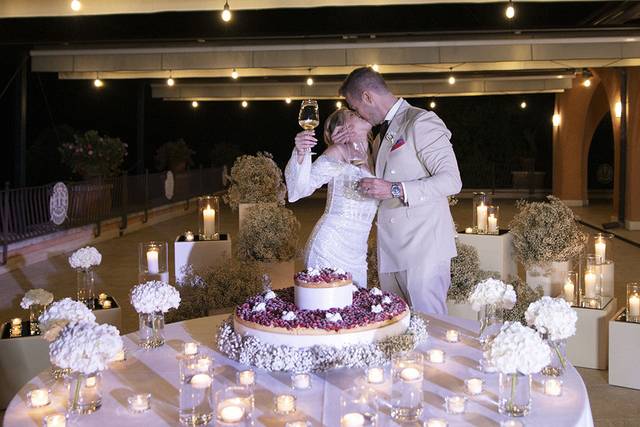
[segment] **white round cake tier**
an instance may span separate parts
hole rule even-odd
[[[332,308],[342,308],[353,305],[353,298],[352,294],[357,288],[350,282],[340,286],[326,287],[317,287],[312,284],[307,286],[296,284],[294,286],[294,300],[297,307],[302,310],[328,310]]]
[[[389,337],[405,333],[410,324],[411,316],[408,310],[401,315],[377,327],[373,325],[355,328],[353,331],[347,330],[331,331],[310,329],[288,330],[281,328],[275,328],[271,329],[267,327],[249,322],[242,321],[234,316],[234,331],[243,336],[249,335],[257,338],[265,344],[276,345],[284,345],[296,348],[311,347],[315,345],[324,345],[337,348],[353,345],[370,344]]]

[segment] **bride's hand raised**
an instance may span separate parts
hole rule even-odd
[[[317,139],[315,137],[313,130],[306,130],[297,134],[295,138],[295,142],[296,150],[299,155],[303,155],[310,151],[310,149],[314,147],[317,143]]]
[[[331,136],[331,139],[334,144],[345,144],[349,142],[351,138],[349,126],[336,126]]]

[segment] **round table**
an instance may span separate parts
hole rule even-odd
[[[95,413],[81,417],[81,426],[157,426],[178,424],[178,360],[183,342],[196,341],[216,360],[214,391],[234,383],[237,370],[243,367],[214,350],[214,338],[218,325],[229,315],[219,315],[166,325],[165,332],[167,343],[159,349],[145,351],[137,347],[137,338],[135,333],[123,337],[127,354],[127,361],[114,363],[109,371],[103,373],[103,407]],[[426,364],[424,387],[424,419],[434,417],[447,419],[449,426],[469,425],[494,427],[507,418],[497,413],[497,374],[483,374],[476,369],[481,352],[473,338],[477,333],[478,323],[453,317],[424,315],[429,322],[429,339],[417,349],[422,352],[435,348],[443,349],[447,356],[444,364]],[[564,387],[562,397],[549,397],[542,393],[541,377],[536,375],[533,382],[533,411],[522,420],[527,426],[562,427],[574,426],[591,427],[593,422],[586,389],[580,375],[569,365],[563,379]],[[339,369],[312,375],[312,390],[297,391],[298,416],[303,415],[315,426],[339,426],[339,401],[340,391],[365,382],[364,371],[360,369]],[[51,405],[37,409],[29,409],[25,404],[27,391],[42,387],[49,378],[49,372],[44,372],[24,386],[12,400],[5,413],[4,425],[8,427],[41,426],[43,416],[55,412],[64,412],[67,396],[64,392],[54,393]],[[284,418],[273,413],[273,397],[278,394],[291,393],[289,375],[285,373],[272,373],[258,370],[255,392],[256,411],[254,415],[255,425],[284,426]],[[471,377],[485,378],[486,391],[481,395],[470,398],[465,415],[447,415],[444,410],[444,396],[464,393],[464,380]],[[152,396],[152,409],[142,414],[131,414],[127,408],[127,396],[148,391]],[[397,425],[389,416],[388,408],[381,405],[379,425],[388,426]],[[444,339],[447,329],[457,329],[461,332],[462,342],[450,343]],[[386,371],[387,382],[377,387],[383,402],[390,390],[388,365]]]

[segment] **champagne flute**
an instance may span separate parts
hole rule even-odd
[[[303,100],[300,108],[298,120],[299,125],[305,130],[312,130],[316,128],[319,124],[319,110],[317,101],[312,99],[306,99],[308,100]],[[308,149],[311,155],[316,154],[312,152]]]

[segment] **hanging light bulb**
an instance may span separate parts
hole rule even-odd
[[[285,100],[286,105],[287,104],[291,104],[292,101],[290,97],[289,99],[288,96]]]
[[[97,77],[94,81],[94,85],[96,88],[100,88],[104,86],[104,84],[102,80],[98,78]]]
[[[170,76],[167,80],[167,85],[171,87],[173,87],[175,84],[175,82],[173,78],[171,77]]]
[[[435,109],[436,105],[436,102],[435,101],[431,101],[429,105],[429,106],[431,109]]]
[[[81,2],[78,0],[73,0],[72,2],[71,0],[70,7],[71,9],[76,12],[81,10],[82,6]]]
[[[221,14],[221,17],[224,22],[228,22],[232,19],[232,15],[228,1],[225,1],[225,6],[224,4],[223,10]]]
[[[591,80],[587,78],[583,82],[583,86],[588,87],[592,86],[591,85]]]
[[[511,0],[510,0],[506,9],[505,10],[505,14],[508,19],[513,19],[515,16],[515,9],[513,5]]]
[[[198,108],[199,106],[199,105],[198,101],[192,101],[191,105],[192,105],[193,108]]]
[[[448,82],[450,85],[454,85],[456,82],[456,78],[452,75],[448,78]]]
[[[306,80],[306,84],[309,86],[312,86],[314,83],[314,81],[312,77],[308,77]]]
[[[619,101],[615,103],[615,117],[617,118],[621,118],[622,114],[622,105],[620,101]]]
[[[231,73],[231,76],[233,80],[238,79],[239,75],[238,71],[234,68]]]
[[[527,108],[527,104],[526,101],[522,101],[520,105],[521,109],[525,109]]]
[[[248,106],[248,102],[245,100],[243,100],[241,104],[241,105],[243,108],[247,108]]]
[[[341,101],[337,101],[336,104],[336,108],[338,109],[342,108],[342,103]]]
[[[552,118],[552,123],[554,127],[558,127],[559,126],[561,121],[561,117],[559,113],[555,113]]]

